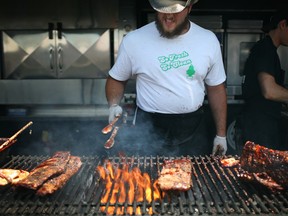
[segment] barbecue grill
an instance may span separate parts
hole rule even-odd
[[[111,197],[116,183],[112,181],[111,191],[107,195],[108,200],[104,203],[100,201],[107,191],[105,183],[96,168],[100,166],[104,168],[109,164],[116,168],[121,168],[125,164],[130,170],[136,167],[143,173],[148,173],[151,179],[151,183],[152,195],[154,191],[152,184],[157,178],[164,160],[171,159],[176,159],[181,157],[147,156],[137,156],[133,157],[121,156],[115,156],[107,158],[87,156],[81,157],[83,164],[80,170],[68,181],[64,187],[58,190],[52,195],[41,197],[37,196],[33,191],[21,188],[14,188],[10,186],[5,186],[0,188],[0,215],[111,215],[118,215],[119,211],[124,215],[214,215],[218,214],[241,215],[251,215],[256,214],[263,215],[288,214],[288,191],[272,191],[259,185],[240,181],[237,176],[237,168],[226,168],[222,167],[219,161],[221,157],[207,156],[198,156],[188,157],[192,162],[192,177],[193,185],[190,190],[181,192],[162,192],[161,199],[155,199],[149,202],[144,197],[140,203],[136,200],[129,202],[127,198],[123,201],[112,202]],[[49,157],[47,156],[18,156],[11,156],[7,163],[2,166],[2,168],[24,169],[29,171],[34,167]],[[116,192],[116,196],[119,200],[120,194]],[[137,189],[137,185],[134,190],[136,195]]]

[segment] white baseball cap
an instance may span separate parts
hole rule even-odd
[[[194,4],[198,2],[198,0],[149,0],[150,3],[153,8],[157,11],[163,13],[178,13],[182,11],[188,6],[191,4]]]

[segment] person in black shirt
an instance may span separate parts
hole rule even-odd
[[[281,149],[285,148],[281,144],[280,125],[282,104],[288,104],[288,91],[283,84],[285,71],[281,70],[280,60],[276,49],[280,46],[288,46],[288,11],[277,11],[271,18],[269,24],[263,27],[263,31],[267,33],[264,38],[257,42],[251,50],[250,54],[246,62],[244,70],[244,76],[242,86],[242,92],[245,102],[242,123],[243,140],[242,145],[248,140],[269,148],[276,149]],[[239,150],[241,151],[241,146]]]

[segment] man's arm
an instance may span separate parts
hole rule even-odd
[[[106,85],[105,88],[106,96],[109,107],[112,105],[117,104],[119,105],[122,98],[124,94],[124,92],[125,86],[127,82],[125,81],[119,81],[114,79],[110,76],[109,75],[106,81]]]
[[[265,72],[261,72],[260,74],[259,72],[258,78],[261,88],[263,96],[268,100],[276,101],[279,102],[288,103],[288,89],[285,88],[279,85],[275,82],[275,78],[270,74]]]
[[[211,110],[215,122],[216,130],[216,135],[223,137],[226,137],[226,130],[227,110],[227,99],[225,85],[223,84],[219,84],[221,85],[214,86],[210,86],[206,85],[208,100]]]

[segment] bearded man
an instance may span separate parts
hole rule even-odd
[[[189,20],[189,15],[193,6],[198,0],[177,1],[173,0],[149,0],[151,5],[156,10],[156,20],[127,34],[122,40],[116,61],[110,71],[106,83],[106,95],[109,107],[109,122],[112,122],[114,118],[121,115],[123,111],[121,103],[127,81],[132,77],[136,79],[136,109],[134,117],[137,121],[134,128],[130,130],[129,144],[122,144],[117,147],[126,152],[133,149],[132,154],[167,154],[177,156],[184,155],[225,154],[227,150],[226,135],[227,102],[225,84],[226,78],[221,51],[220,44],[214,33],[209,30],[203,28]],[[206,94],[213,118],[215,122],[215,138],[209,141],[204,119],[205,113],[203,107],[204,99]],[[120,141],[123,134],[119,136]]]

